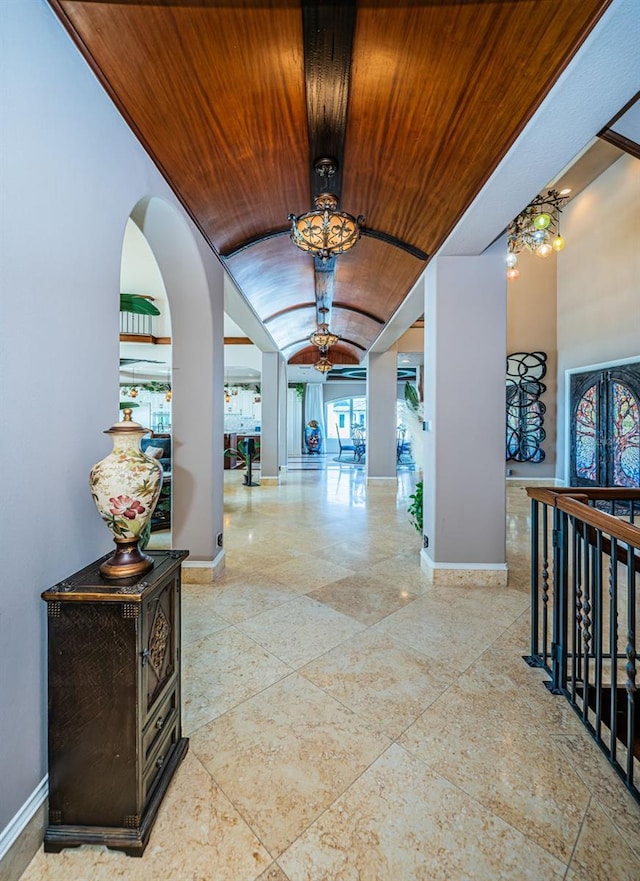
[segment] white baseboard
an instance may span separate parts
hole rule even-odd
[[[182,563],[182,579],[185,584],[195,584],[208,583],[220,577],[225,568],[225,560],[226,554],[222,548],[212,560],[187,560]]]
[[[506,478],[507,484],[514,486],[527,486],[531,485],[554,486],[565,486],[566,482],[560,478],[526,477],[511,476]]]
[[[425,548],[421,550],[420,561],[421,568],[431,583],[446,585],[501,586],[506,586],[508,577],[508,565],[504,563],[464,563],[433,561]]]
[[[48,774],[40,782],[36,788],[5,828],[0,834],[0,859],[1,861],[26,827],[36,812],[48,796]]]

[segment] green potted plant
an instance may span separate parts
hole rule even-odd
[[[410,503],[407,510],[410,521],[421,535],[423,531],[423,481],[416,483],[415,492],[409,496]]]

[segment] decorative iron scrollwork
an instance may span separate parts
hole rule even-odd
[[[547,355],[543,352],[517,352],[507,356],[506,393],[506,459],[521,462],[542,462],[546,456],[540,445],[546,436],[543,426],[546,407],[539,399],[546,390],[546,385],[541,381],[546,374]]]

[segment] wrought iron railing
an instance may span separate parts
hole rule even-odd
[[[124,311],[120,311],[120,334],[153,335],[153,316],[144,314],[140,314]]]
[[[566,697],[635,798],[640,803],[640,694],[637,683],[637,623],[640,617],[640,521],[640,489],[588,488],[528,488],[532,506],[531,579],[531,648],[527,663],[544,668],[550,675],[549,690]]]

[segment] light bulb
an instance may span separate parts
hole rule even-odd
[[[540,229],[535,231],[532,235],[532,239],[538,244],[543,243],[547,237],[547,233],[544,229]]]
[[[534,219],[533,224],[536,230],[544,230],[550,225],[551,221],[551,217],[547,212],[542,212],[537,215]]]
[[[513,252],[509,252],[506,259],[506,263],[509,268],[515,267],[517,260],[517,255]]]
[[[562,236],[558,234],[552,243],[552,247],[554,251],[559,252],[563,250],[565,246],[565,241]]]
[[[510,280],[516,280],[519,278],[519,274],[520,274],[518,269],[514,267],[512,267],[508,269],[507,274],[507,279]]]
[[[551,245],[547,242],[543,242],[536,250],[536,255],[542,258],[546,258],[551,254],[553,250]]]

